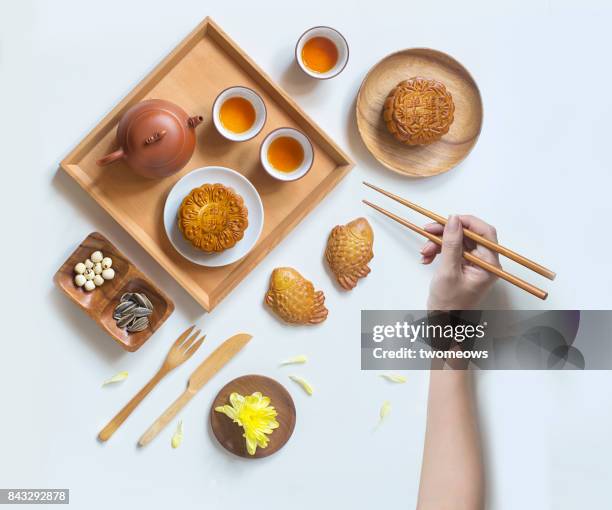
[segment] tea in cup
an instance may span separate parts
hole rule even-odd
[[[262,165],[268,174],[277,179],[283,181],[294,181],[306,175],[312,166],[314,159],[314,151],[310,140],[301,132],[292,128],[279,128],[268,135],[264,140],[260,149],[260,158]]]
[[[261,131],[266,121],[266,107],[260,96],[250,88],[240,86],[236,86],[227,89],[220,93],[213,105],[213,122],[218,132],[227,139],[234,141],[243,141],[251,139]]]
[[[337,31],[329,27],[324,27],[320,26],[309,29],[300,37],[296,46],[296,60],[300,68],[307,74],[312,77],[319,79],[328,79],[338,75],[344,68],[348,62],[349,52],[348,45],[344,37]]]

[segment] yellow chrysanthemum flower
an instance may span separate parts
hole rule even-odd
[[[243,396],[235,392],[230,395],[229,399],[231,405],[227,405],[216,407],[214,411],[223,413],[244,429],[243,437],[246,439],[247,450],[250,455],[254,455],[257,447],[264,448],[268,445],[269,439],[267,435],[272,433],[274,429],[278,428],[279,424],[276,420],[277,413],[274,407],[270,405],[270,398],[263,396],[261,392],[256,392],[249,396]]]

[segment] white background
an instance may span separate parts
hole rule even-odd
[[[486,306],[505,308],[611,308],[610,233],[612,175],[610,161],[612,9],[603,2],[431,2],[368,0],[248,1],[19,1],[0,4],[0,138],[2,169],[2,335],[0,351],[0,487],[70,487],[73,508],[251,508],[413,508],[416,495],[425,422],[428,373],[407,373],[408,384],[392,386],[373,373],[360,372],[359,321],[361,308],[422,308],[433,268],[419,265],[420,239],[363,208],[358,199],[375,196],[359,183],[366,178],[441,213],[466,212],[481,216],[497,227],[502,242],[556,270],[559,278],[551,283],[508,263],[510,269],[551,291],[545,304],[501,282],[496,286]],[[210,314],[206,314],[82,189],[56,169],[61,158],[161,59],[206,15],[211,15],[358,163],[350,175]],[[610,501],[612,438],[611,373],[478,373],[477,394],[486,451],[490,509],[607,509]],[[354,126],[354,99],[363,76],[374,63],[390,52],[419,45],[448,51],[470,70],[482,90],[485,114],[482,136],[468,160],[449,173],[424,180],[409,180],[385,170],[365,151]],[[136,354],[125,353],[52,285],[51,276],[77,244],[93,229],[103,232],[174,299],[177,310],[153,338]],[[258,462],[234,458],[217,445],[205,426],[211,400],[223,383],[245,373],[263,373],[284,382],[295,399],[299,418],[293,438],[280,453]],[[170,449],[171,425],[147,449],[136,449],[136,439],[184,387],[188,374],[218,343],[238,330],[251,332],[255,339],[182,411],[186,439],[179,450]],[[271,270],[278,265],[293,265],[325,291],[331,315],[320,328],[283,327],[261,304]],[[322,264],[322,253],[329,228],[363,214],[369,218],[377,236],[371,274],[352,293],[339,292]],[[348,38],[352,55],[346,71],[333,80],[317,84],[298,74],[292,63],[294,43],[305,28],[322,23],[336,27]],[[166,378],[105,446],[95,440],[98,430],[152,376],[177,333],[195,321],[209,336],[198,355]],[[290,373],[301,373],[315,385],[315,396],[308,397],[286,377]],[[278,361],[303,352],[312,360],[303,367],[278,369]],[[374,432],[381,403],[388,398],[394,406],[387,422]],[[120,370],[129,370],[128,381],[101,389],[101,382]],[[389,207],[419,221],[422,219],[385,201]]]

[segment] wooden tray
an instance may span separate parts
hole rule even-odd
[[[62,162],[61,167],[70,175],[170,273],[206,310],[210,311],[315,207],[352,168],[352,161],[210,18],[206,19],[177,46],[126,98],[122,100]],[[210,165],[226,166],[243,174],[255,185],[264,203],[265,224],[259,241],[246,257],[231,265],[217,268],[204,268],[191,263],[175,251],[166,236],[162,219],[164,203],[169,190],[179,178],[194,169]],[[135,103],[148,98],[161,98],[175,102],[192,115],[204,115],[205,121],[197,129],[197,147],[188,165],[176,175],[160,180],[144,180],[132,172],[121,162],[102,169],[95,164],[96,159],[116,148],[116,127],[123,113]],[[268,118],[263,130],[252,140],[239,143],[226,141],[216,132],[211,117],[213,101],[222,90],[232,85],[244,85],[257,91],[266,103]],[[287,183],[276,181],[261,168],[259,160],[259,144],[269,132],[281,126],[295,127],[311,138],[315,151],[314,165],[308,175],[298,181]]]
[[[174,310],[174,303],[120,252],[110,241],[98,232],[93,232],[80,244],[55,274],[54,280],[58,287],[74,302],[78,305],[125,350],[133,352],[140,348],[166,320]],[[131,334],[117,326],[112,316],[114,310],[124,292],[144,292],[154,306],[153,314],[149,316],[150,327],[140,332]],[[75,264],[86,260],[95,250],[100,250],[106,256],[112,258],[115,271],[115,278],[107,281],[101,286],[90,292],[76,286],[73,281]]]
[[[367,74],[360,88],[356,105],[356,113],[358,129],[363,142],[374,157],[386,167],[398,173],[415,177],[425,177],[439,174],[449,170],[461,162],[470,152],[476,143],[481,131],[483,116],[483,107],[478,86],[467,70],[451,56],[436,50],[424,48],[414,48],[397,52],[387,56],[375,65]],[[452,95],[455,106],[454,120],[448,133],[438,141],[424,146],[409,146],[401,143],[388,132],[382,116],[384,102],[391,90],[401,81],[416,76],[434,79],[443,82]]]
[[[232,380],[221,389],[213,401],[210,412],[210,421],[212,430],[219,443],[230,452],[245,458],[259,458],[266,457],[276,452],[286,444],[294,431],[296,420],[296,409],[292,398],[288,391],[277,381],[268,377],[259,375],[245,375]],[[229,404],[229,397],[231,393],[236,392],[244,396],[249,395],[257,391],[271,399],[271,405],[275,407],[277,414],[276,419],[280,426],[269,435],[269,445],[265,448],[257,448],[253,456],[248,453],[243,435],[243,429],[223,414],[215,411],[216,407]]]

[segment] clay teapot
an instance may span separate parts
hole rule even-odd
[[[194,151],[196,139],[195,128],[204,119],[200,116],[189,117],[182,108],[168,101],[159,99],[151,99],[135,104],[122,116],[117,129],[117,140],[120,148],[97,161],[98,166],[104,166],[119,160],[124,160],[133,171],[146,178],[159,178],[171,175],[182,169],[189,161]]]

